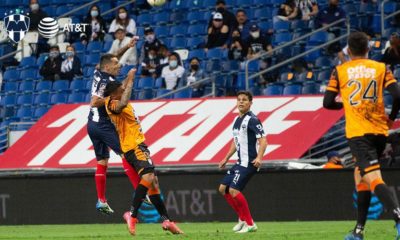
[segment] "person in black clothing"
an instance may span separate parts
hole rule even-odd
[[[234,29],[238,27],[238,23],[236,18],[234,14],[231,12],[227,10],[226,4],[225,0],[217,0],[215,5],[216,11],[217,12],[213,12],[212,16],[213,15],[217,13],[221,13],[223,17],[224,26],[225,25],[226,25],[230,28],[228,29]],[[213,24],[213,19],[212,17],[209,21],[208,27],[211,27]]]
[[[208,39],[205,48],[206,51],[211,48],[220,47],[227,48],[227,42],[229,34],[229,27],[223,23],[223,17],[221,13],[215,13],[213,17],[213,22],[212,26],[208,29]]]
[[[396,32],[393,32],[390,38],[390,47],[386,49],[383,56],[381,60],[381,62],[383,62],[390,67],[393,72],[395,65],[400,64],[400,34]]]
[[[40,75],[42,75],[45,81],[46,80],[50,80],[52,81],[62,79],[60,78],[61,72],[61,68],[62,58],[60,55],[60,51],[59,47],[56,45],[50,47],[49,57],[46,60],[42,66],[40,70]]]
[[[61,79],[63,79],[72,80],[75,76],[79,76],[82,75],[81,63],[79,58],[75,55],[75,51],[74,47],[71,45],[66,48],[65,56],[65,60],[62,62],[61,67],[61,76],[60,74]]]
[[[144,28],[145,40],[145,42],[142,47],[140,57],[140,62],[143,62],[145,57],[148,56],[148,53],[151,47],[157,50],[158,53],[160,47],[163,43],[158,39],[157,38],[152,27],[150,26],[148,26]]]
[[[31,0],[30,3],[30,7],[31,11],[29,14],[30,22],[29,29],[30,31],[37,30],[38,30],[38,26],[40,21],[44,18],[47,17],[47,13],[41,10],[39,5],[38,0]]]
[[[250,59],[266,51],[272,50],[272,46],[269,38],[266,37],[262,35],[260,30],[258,26],[255,24],[253,24],[250,29],[250,35],[246,42],[246,45],[248,49],[247,52],[247,58]]]
[[[231,42],[229,47],[228,58],[231,60],[235,60],[244,61],[246,57],[247,53],[247,49],[244,42],[241,37],[240,31],[238,29],[234,29],[232,32],[232,37]]]
[[[155,78],[159,77],[160,74],[157,71],[157,70],[160,65],[160,59],[157,54],[157,49],[153,48],[150,48],[147,56],[145,56],[144,61],[141,63],[142,67],[141,76],[144,77],[151,77]]]
[[[84,23],[88,24],[84,33],[82,33],[80,37],[84,44],[85,44],[90,41],[103,41],[105,34],[105,32],[106,24],[104,20],[101,16],[100,8],[96,5],[92,5],[92,6],[89,11],[85,20],[84,19]]]

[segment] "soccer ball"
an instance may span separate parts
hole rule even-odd
[[[152,6],[161,6],[165,4],[166,0],[147,0],[148,4]]]

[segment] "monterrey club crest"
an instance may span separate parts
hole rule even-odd
[[[20,14],[18,10],[15,14],[12,14],[12,12],[9,13],[13,15],[7,15],[4,19],[4,26],[7,32],[10,39],[16,43],[23,39],[26,33],[29,29],[30,22],[30,18],[29,17],[22,14],[21,13],[23,13],[23,10]]]

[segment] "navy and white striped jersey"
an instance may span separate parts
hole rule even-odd
[[[234,141],[238,155],[238,160],[237,164],[247,168],[251,167],[255,168],[251,162],[257,157],[258,148],[259,148],[257,139],[261,138],[266,136],[262,125],[259,119],[250,111],[241,117],[237,116],[235,119],[233,127],[233,133]]]
[[[104,93],[106,86],[109,82],[115,81],[114,77],[107,73],[103,72],[100,71],[96,69],[94,72],[91,94],[92,96],[96,96],[102,98],[104,97]],[[109,121],[109,118],[105,108],[105,106],[103,106],[98,108],[96,107],[91,107],[90,112],[88,117],[90,121],[98,122]]]

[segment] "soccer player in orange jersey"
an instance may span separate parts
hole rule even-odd
[[[149,150],[144,142],[145,138],[141,128],[140,122],[133,108],[129,103],[130,98],[133,85],[133,78],[129,78],[125,85],[118,82],[111,82],[107,84],[105,91],[105,102],[106,110],[111,120],[114,124],[117,130],[122,150],[128,163],[132,165],[141,178],[140,182],[136,189],[135,195],[132,202],[131,211],[124,214],[124,218],[127,222],[129,231],[131,235],[135,235],[138,211],[143,201],[147,194],[163,220],[162,226],[164,230],[168,230],[174,234],[179,234],[183,233],[174,222],[170,220],[164,203],[161,198],[158,184],[158,180],[155,174],[155,169],[151,159]]]
[[[400,109],[400,97],[399,88],[396,80],[393,76],[392,72],[382,63],[367,59],[369,49],[368,44],[368,39],[365,33],[355,32],[350,34],[348,41],[350,61],[336,67],[333,71],[328,85],[325,94],[323,102],[324,107],[330,109],[340,109],[344,108],[346,123],[345,131],[352,154],[356,162],[356,166],[354,174],[356,187],[358,194],[358,210],[357,223],[353,231],[345,237],[345,240],[362,240],[371,196],[371,191],[375,193],[386,208],[392,212],[394,219],[396,223],[397,235],[396,239],[400,239],[400,209],[395,197],[383,180],[380,169],[379,158],[385,147],[388,131],[391,127]],[[389,117],[385,113],[385,109],[383,97],[383,92],[385,88],[393,96],[393,105]],[[338,103],[335,99],[340,92],[342,101]]]

